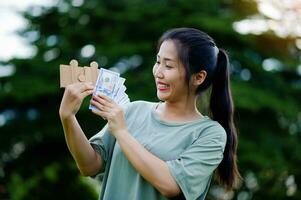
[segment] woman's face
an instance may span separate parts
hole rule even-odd
[[[186,100],[188,93],[188,89],[187,84],[185,80],[185,70],[183,64],[180,62],[175,44],[172,40],[165,40],[161,45],[157,57],[156,62],[153,68],[153,76],[154,74],[157,90],[157,94],[158,98],[162,101],[176,102],[177,101]]]

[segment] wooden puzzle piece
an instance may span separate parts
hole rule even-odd
[[[78,64],[77,60],[71,60],[69,64],[69,65],[60,64],[60,87],[63,88],[71,84],[79,82],[91,82],[95,85],[96,83],[99,71],[97,62],[94,61],[90,63],[90,67],[85,66],[81,68]]]

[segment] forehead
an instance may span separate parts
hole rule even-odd
[[[176,61],[178,60],[178,54],[176,46],[174,41],[170,40],[168,40],[164,41],[161,45],[158,53],[158,56],[161,58],[166,58]]]

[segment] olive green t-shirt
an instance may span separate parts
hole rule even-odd
[[[166,162],[173,177],[181,189],[182,194],[174,199],[178,199],[199,200],[205,199],[210,183],[213,172],[217,167],[223,158],[223,153],[226,142],[226,132],[220,124],[206,116],[200,119],[191,122],[179,123],[165,121],[159,118],[154,111],[158,103],[154,103],[143,101],[136,101],[127,105],[125,109],[125,117],[129,133],[151,153]],[[160,200],[169,199],[164,196],[138,173],[121,150],[117,140],[116,144],[112,135],[110,134],[106,125],[99,133],[93,136],[90,140],[92,147],[100,154],[104,161],[104,165],[99,173],[106,177],[103,181],[100,199],[105,200]]]

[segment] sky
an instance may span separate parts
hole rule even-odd
[[[296,47],[301,50],[301,0],[253,0],[257,2],[257,6],[259,14],[254,15],[250,16],[246,19],[233,23],[233,28],[238,32],[242,34],[252,34],[259,35],[267,31],[272,30],[277,36],[281,38],[292,37],[296,37]]]
[[[20,58],[28,58],[34,55],[36,50],[35,47],[31,46],[25,38],[20,37],[16,32],[23,29],[27,26],[27,22],[20,13],[30,8],[30,6],[38,5],[49,6],[53,5],[58,1],[52,0],[38,0],[40,1],[32,0],[1,0],[0,3],[0,61],[4,62],[9,60],[15,57]],[[15,71],[14,66],[10,65],[4,66],[0,64],[0,78],[12,75]]]
[[[31,6],[36,5],[40,5],[49,6],[56,2],[55,1],[47,0],[38,0],[40,1],[32,0],[1,0],[0,3],[0,44],[0,61],[6,61],[14,57],[26,58],[30,56],[34,53],[34,48],[29,46],[26,41],[26,40],[17,35],[16,31],[20,30],[26,27],[27,23],[25,19],[21,16],[20,12],[27,10]]]

